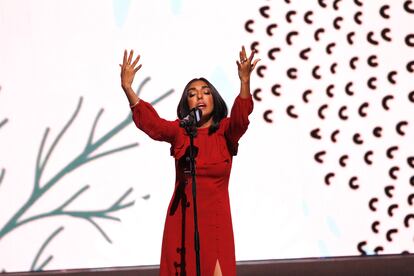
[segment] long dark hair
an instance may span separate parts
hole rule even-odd
[[[192,83],[196,81],[201,81],[205,82],[211,91],[213,99],[214,105],[213,113],[212,115],[213,121],[209,129],[209,134],[214,133],[219,127],[222,119],[227,117],[228,113],[227,105],[215,87],[206,79],[201,77],[202,78],[195,78],[190,81],[185,87],[183,91],[182,96],[178,104],[177,109],[177,114],[178,118],[182,119],[185,115],[189,113],[188,98],[187,91]]]

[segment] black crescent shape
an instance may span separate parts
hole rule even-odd
[[[323,8],[326,8],[327,6],[326,2],[325,4],[323,0],[318,0],[318,4]]]
[[[405,37],[405,41],[406,45],[410,47],[414,47],[414,34],[410,34]]]
[[[332,98],[334,95],[332,91],[332,90],[335,86],[334,84],[330,84],[326,89],[326,93],[328,97]]]
[[[398,233],[398,229],[389,229],[391,230],[387,231],[386,236],[388,242],[392,242],[392,235],[393,235],[397,233]]]
[[[332,50],[336,45],[336,43],[332,42],[333,43],[329,43],[326,47],[326,51],[328,55],[329,53],[329,55],[333,53],[331,52],[334,50]]]
[[[355,70],[356,68],[356,64],[355,64],[359,59],[359,58],[355,56],[356,57],[351,58],[350,63],[350,65],[351,69]]]
[[[390,217],[393,217],[394,213],[394,210],[398,208],[399,207],[398,204],[393,204],[389,206],[387,212]]]
[[[413,3],[412,2],[411,0],[407,0],[406,2],[405,0],[403,7],[404,5],[404,10],[408,13],[414,14],[414,9],[409,6]]]
[[[332,132],[331,137],[331,141],[334,143],[338,142],[337,141],[337,136],[339,133],[340,132],[339,129],[336,129],[336,130]]]
[[[407,71],[411,73],[413,73],[414,71],[414,60],[409,62],[408,62],[406,66]]]
[[[305,103],[308,103],[309,102],[308,97],[311,93],[312,95],[312,90],[308,89],[304,91],[302,95],[302,98]]]
[[[320,151],[318,152],[314,155],[314,157],[315,161],[322,164],[324,162],[322,158],[326,153],[326,151]]]
[[[333,4],[333,6],[334,10],[338,10],[339,8],[338,3],[343,0],[335,0]]]
[[[270,8],[269,6],[264,6],[259,9],[261,15],[265,18],[269,18],[269,16],[268,12]]]
[[[330,66],[330,70],[332,74],[335,74],[336,72],[337,63],[335,62]]]
[[[374,250],[374,251],[377,255],[385,249],[381,246],[377,246]]]
[[[380,223],[379,221],[375,221],[371,224],[371,228],[373,232],[377,234],[378,232],[379,234],[378,226],[379,228]]]
[[[310,133],[310,134],[312,138],[320,140],[322,138],[320,134],[320,128],[315,128],[317,129],[313,129]]]
[[[277,47],[270,49],[268,52],[268,56],[271,60],[275,60],[276,58],[275,54],[276,52],[280,52],[282,50],[278,47]]]
[[[404,127],[408,125],[408,122],[406,121],[399,121],[401,122],[397,123],[396,128],[397,133],[402,136],[406,135],[405,134],[405,132],[403,128]]]
[[[353,139],[354,143],[359,145],[363,144],[363,141],[360,134],[359,133],[355,133],[357,134],[354,134]]]
[[[257,55],[258,52],[259,54],[258,45],[259,47],[259,42],[257,41],[255,41],[251,43],[250,48],[251,51],[255,51]]]
[[[397,146],[391,146],[391,147],[387,149],[386,154],[389,159],[393,159],[394,157],[394,151],[398,150],[400,148]]]
[[[292,23],[292,17],[294,14],[295,16],[297,12],[293,10],[291,10],[287,12],[285,17],[287,22],[290,23]]]
[[[354,16],[354,21],[359,25],[363,24],[362,23],[362,21],[360,17],[362,16],[362,13],[363,12],[359,11],[355,13]]]
[[[375,205],[379,200],[377,199],[379,198],[372,198],[369,202],[369,206],[370,210],[374,212],[378,210],[377,209]]]
[[[296,79],[297,77],[297,69],[295,68],[289,68],[287,71],[287,76],[291,79]]]
[[[312,70],[312,76],[316,79],[318,80],[321,79],[321,76],[318,72],[320,68],[319,64],[318,66],[317,64]]]
[[[372,77],[368,79],[367,84],[367,85],[370,89],[375,90],[377,88],[376,83],[377,79],[376,77]]]
[[[319,107],[318,112],[318,114],[319,118],[323,120],[324,118],[325,120],[325,117],[323,113],[326,108],[328,108],[328,105],[327,104],[323,104],[323,105]]]
[[[304,21],[308,24],[313,24],[313,20],[310,18],[313,14],[313,11],[307,11],[304,15]]]
[[[365,110],[369,107],[369,103],[367,102],[365,102],[361,104],[358,110],[358,112],[361,117],[366,117],[367,115],[367,111]]]
[[[341,120],[346,120],[348,119],[348,115],[347,115],[343,112],[347,111],[347,106],[344,106],[340,107],[340,108],[338,112],[338,115]]]
[[[358,0],[354,0],[354,2],[356,5],[361,7],[363,4],[362,2]]]
[[[286,37],[286,41],[288,45],[292,45],[293,41],[292,43],[292,38],[293,36],[297,36],[299,33],[296,31],[292,31],[288,33]]]
[[[387,13],[390,7],[389,5],[384,5],[380,8],[380,12],[379,10],[381,16],[385,19],[389,19],[390,17],[388,13]]]
[[[263,78],[264,76],[264,75],[263,71],[267,69],[267,66],[263,65],[261,65],[256,69],[258,70],[256,70],[259,77]]]
[[[410,167],[414,169],[414,156],[411,156],[407,158],[407,162]]]
[[[410,102],[414,103],[414,91],[412,91],[408,94],[408,98]]]
[[[294,110],[295,106],[293,105],[289,105],[286,110],[287,114],[292,118],[296,119],[299,117],[295,112],[294,114]]]
[[[290,4],[290,0],[286,0],[284,1],[288,4]]]
[[[346,155],[341,156],[339,160],[339,163],[341,167],[346,167],[346,162],[349,158],[349,156],[345,154]]]
[[[371,55],[367,60],[368,65],[372,67],[376,67],[378,66],[377,57],[376,55]]]
[[[396,172],[400,170],[401,169],[397,166],[394,166],[390,168],[388,173],[389,173],[390,178],[394,180],[397,180],[398,178],[396,174]]]
[[[414,195],[414,194],[410,194],[407,199],[409,205],[412,206],[413,205]]]
[[[353,45],[354,43],[353,39],[355,34],[355,32],[351,31],[353,32],[349,32],[347,35],[347,40],[348,44]]]
[[[311,48],[307,47],[309,48],[306,48],[301,51],[300,52],[299,57],[300,55],[300,58],[304,60],[308,60],[309,56],[308,58],[308,54],[311,50]]]
[[[384,96],[382,100],[382,106],[387,112],[390,108],[388,104],[388,101],[394,99],[394,96],[392,95],[386,95],[388,96]]]
[[[392,39],[389,34],[390,34],[390,29],[388,28],[384,28],[381,32],[381,37],[386,41],[391,42],[392,40]]]
[[[348,82],[346,86],[345,87],[345,91],[347,95],[352,96],[355,94],[353,93],[355,92],[351,91],[351,86],[353,86],[353,82]]]
[[[385,194],[390,198],[394,197],[393,196],[392,192],[393,192],[395,188],[393,185],[389,185],[385,187],[384,190]]]
[[[409,181],[411,186],[414,186],[414,175],[412,176],[411,176]]]
[[[406,215],[404,219],[404,223],[405,227],[409,228],[410,226],[410,220],[413,219],[414,219],[414,214],[409,214],[407,215]]]
[[[246,21],[245,26],[244,26],[246,31],[250,33],[253,33],[254,31],[251,26],[253,23],[254,25],[254,20],[250,19],[251,20]]]
[[[382,128],[380,127],[375,127],[373,130],[373,132],[374,136],[378,138],[382,136]]]
[[[397,71],[391,71],[387,74],[387,78],[388,80],[391,84],[396,84],[395,76],[397,75]]]
[[[273,36],[273,29],[277,28],[279,26],[275,23],[272,24],[271,23],[268,27],[267,25],[266,32],[269,36]]]
[[[335,18],[333,22],[333,25],[336,30],[340,30],[341,26],[340,27],[340,22],[344,21],[343,20],[343,17],[339,16]]]
[[[325,29],[323,28],[319,28],[315,31],[314,35],[314,39],[317,41],[321,40],[320,39],[320,34],[325,32]]]
[[[262,91],[260,88],[256,88],[253,93],[253,98],[257,101],[259,102],[263,100],[262,99],[259,95]]]
[[[372,165],[373,162],[372,162],[371,158],[373,154],[373,152],[374,151],[371,150],[367,151],[364,155],[364,160],[367,165]]]
[[[274,121],[268,116],[273,113],[273,110],[268,110],[264,112],[263,115],[264,120],[268,123],[272,123]]]
[[[367,244],[367,242],[365,241],[361,241],[363,242],[359,242],[357,246],[357,248],[361,255],[367,255],[366,250],[365,252],[364,248]]]
[[[408,255],[411,253],[407,250],[405,250],[401,252],[401,255]]]
[[[327,174],[326,174],[324,178],[324,181],[326,185],[330,185],[331,183],[331,177],[332,179],[335,175],[335,173],[331,172]]]
[[[351,177],[349,181],[349,185],[351,189],[355,190],[359,188],[359,185],[355,182],[359,179],[355,176],[354,176],[352,177]]]
[[[277,90],[282,87],[281,86],[280,84],[279,84],[274,84],[271,89],[272,94],[276,96],[281,96],[281,93]]]

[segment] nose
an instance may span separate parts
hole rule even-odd
[[[198,92],[197,95],[197,99],[202,99],[203,97],[203,93],[202,92]]]

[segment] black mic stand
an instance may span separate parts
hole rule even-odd
[[[189,155],[190,167],[190,171],[192,178],[192,192],[193,202],[194,224],[194,247],[196,255],[196,266],[197,276],[201,276],[200,265],[200,247],[198,227],[197,207],[196,194],[196,172],[194,138],[197,132],[197,128],[196,123],[192,125],[185,125],[185,129],[190,139]]]

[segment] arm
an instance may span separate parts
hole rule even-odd
[[[158,113],[155,110],[150,104],[140,99],[131,87],[133,81],[136,73],[142,66],[141,64],[137,66],[141,55],[137,56],[135,60],[131,63],[134,51],[132,49],[128,55],[125,49],[122,64],[120,64],[121,70],[121,85],[128,99],[132,112],[132,117],[136,126],[143,131],[153,139],[155,140],[173,143],[178,128],[178,124],[175,122],[165,120],[159,117]]]
[[[248,127],[249,123],[248,116],[252,112],[253,108],[253,102],[252,97],[250,91],[250,77],[256,65],[260,60],[260,59],[253,60],[255,52],[253,50],[248,59],[244,47],[243,47],[239,54],[240,56],[240,61],[236,61],[238,68],[238,73],[240,80],[241,84],[240,88],[240,92],[238,96],[235,101],[231,110],[230,117],[227,129],[225,131],[225,135],[231,152],[234,156],[237,152],[238,141],[246,131]]]

